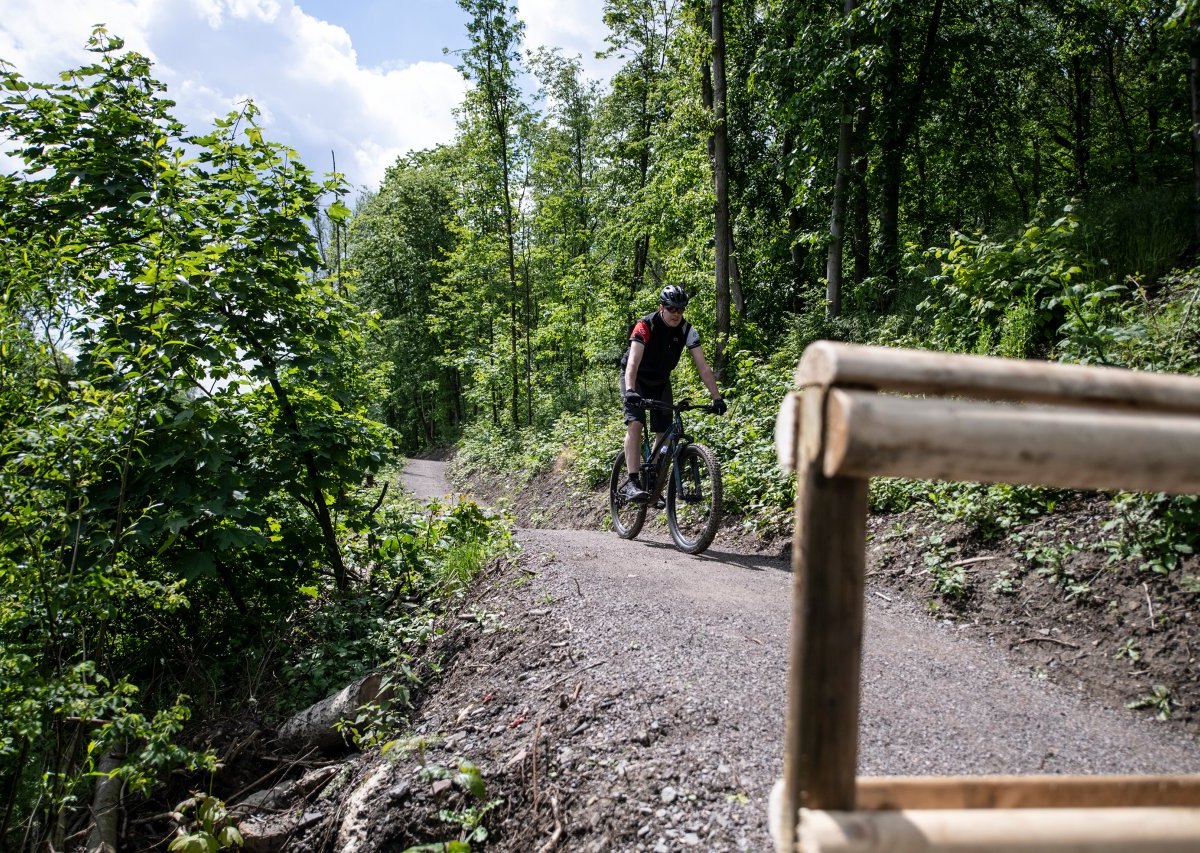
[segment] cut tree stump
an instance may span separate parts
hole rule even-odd
[[[390,691],[381,691],[382,675],[375,673],[362,678],[289,719],[279,728],[278,739],[284,744],[294,747],[315,747],[323,753],[333,753],[344,752],[352,746],[343,734],[335,728],[336,723],[354,718],[360,707],[390,697]]]

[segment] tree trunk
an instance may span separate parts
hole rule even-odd
[[[830,240],[827,257],[826,272],[826,318],[840,317],[842,288],[842,267],[846,214],[846,199],[850,168],[850,152],[852,132],[851,119],[844,104],[839,127],[839,135],[830,225]],[[854,0],[846,0],[847,14],[851,11]]]
[[[855,284],[862,284],[870,275],[870,212],[868,178],[869,164],[869,142],[871,118],[871,97],[868,91],[863,95],[857,112],[852,155],[852,179],[850,199],[851,241],[854,263],[853,280]]]
[[[730,252],[729,256],[730,286],[733,307],[740,316],[744,316],[746,309],[744,295],[741,284],[741,273],[731,228],[728,236]]]
[[[927,25],[916,79],[909,87],[903,84],[903,23],[894,23],[888,34],[888,67],[885,78],[884,95],[885,122],[881,158],[882,175],[880,229],[880,244],[884,274],[892,286],[893,298],[899,285],[899,214],[904,152],[917,122],[932,70],[945,0],[935,0]]]
[[[524,332],[525,354],[526,408],[526,426],[533,426],[533,398],[532,385],[533,357],[531,339],[531,332],[535,314],[532,303],[531,287],[528,258],[524,258],[522,275],[524,284],[525,315]]]
[[[888,281],[894,296],[898,281],[899,207],[903,149],[901,114],[903,109],[902,80],[903,60],[901,54],[903,41],[900,23],[894,22],[888,34],[888,62],[883,90],[884,121],[881,145],[880,220],[880,250],[881,272]]]
[[[730,330],[729,233],[728,157],[727,140],[727,96],[725,66],[725,45],[723,11],[723,0],[711,0],[711,15],[713,48],[713,106],[714,120],[713,143],[713,164],[716,196],[715,238],[716,331],[717,337],[714,368],[718,375],[722,374]]]
[[[305,470],[309,494],[305,504],[317,520],[334,574],[337,590],[344,591],[347,587],[347,573],[324,491],[320,482],[320,470],[313,452],[305,450],[300,454]],[[267,379],[279,404],[284,423],[292,437],[299,441],[301,434],[298,420],[288,394],[279,377],[278,367],[272,355],[255,339],[254,344],[257,350],[254,354],[259,363],[267,369]]]
[[[1128,159],[1129,179],[1130,183],[1135,186],[1139,184],[1139,175],[1137,165],[1134,134],[1131,128],[1120,89],[1116,71],[1115,48],[1110,40],[1104,46],[1105,70],[1110,92],[1119,117],[1123,139]]]
[[[799,239],[805,225],[804,212],[799,206],[792,204],[794,192],[786,177],[788,163],[791,157],[794,146],[793,136],[790,130],[785,130],[781,141],[781,160],[783,164],[780,192],[787,206],[787,224],[791,265],[792,286],[790,296],[786,303],[772,307],[789,310],[800,314],[804,309],[804,268],[807,261],[807,246]]]
[[[850,99],[845,96],[841,105],[835,179],[831,206],[830,235],[826,267],[826,318],[840,317],[843,285],[843,258],[848,188],[851,164],[851,149],[853,142],[853,119]],[[848,21],[856,7],[856,0],[844,0],[844,16]],[[844,81],[848,86],[850,81]]]
[[[733,236],[732,213],[727,213],[726,230],[726,240],[729,276],[729,289],[733,308],[740,316],[745,314],[745,302],[741,284],[741,275],[736,256],[736,248]],[[711,111],[714,111],[714,95],[710,62],[703,62],[701,68],[702,99],[705,107]],[[710,166],[713,170],[715,187],[717,180],[716,141],[711,134],[707,142]],[[726,191],[726,206],[728,211],[728,191]],[[726,186],[728,186],[728,167],[726,173]]]
[[[323,752],[332,753],[344,752],[350,745],[346,736],[334,727],[339,722],[352,719],[357,715],[359,708],[390,697],[389,691],[381,691],[382,679],[381,674],[375,673],[358,680],[332,695],[318,702],[286,721],[279,729],[278,738],[283,743],[296,747],[315,747]]]
[[[1190,45],[1190,73],[1189,77],[1192,125],[1191,140],[1191,148],[1193,171],[1193,218],[1195,239],[1200,243],[1200,38],[1195,38]]]
[[[489,381],[493,426],[498,428],[500,424],[499,413],[500,408],[495,380],[496,352],[495,324],[489,312],[488,328],[489,332],[489,364],[491,368],[491,377]]]
[[[92,819],[92,826],[88,835],[87,848],[88,853],[117,853],[118,845],[118,824],[121,794],[124,783],[121,778],[111,775],[123,765],[125,757],[124,746],[119,743],[107,751],[100,759],[97,769],[99,773],[94,790],[91,809]]]
[[[1072,141],[1073,157],[1076,174],[1076,190],[1082,194],[1086,194],[1089,188],[1090,132],[1090,112],[1092,95],[1091,78],[1091,71],[1077,55],[1071,61],[1072,105],[1074,132]]]

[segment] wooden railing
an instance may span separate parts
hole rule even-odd
[[[1040,485],[1081,489],[1121,489],[1200,494],[1200,379],[1121,370],[818,342],[805,351],[796,374],[797,391],[784,399],[775,437],[781,466],[797,474],[791,650],[783,775],[772,796],[772,831],[778,851],[861,851],[1200,850],[1200,776],[1110,777],[956,777],[861,779],[856,777],[868,478],[879,475],[946,480]]]

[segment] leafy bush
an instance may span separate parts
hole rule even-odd
[[[742,516],[746,528],[763,533],[776,533],[789,523],[795,496],[794,477],[783,475],[779,468],[774,442],[775,423],[782,400],[791,391],[795,362],[788,357],[785,368],[766,364],[749,352],[731,352],[728,372],[733,379],[726,387],[729,412],[723,417],[698,417],[687,423],[696,440],[710,445],[721,460],[725,506],[728,512]],[[706,400],[708,395],[701,393],[700,400]]]
[[[0,844],[65,849],[64,835],[108,747],[125,740],[130,748],[116,774],[140,787],[171,769],[212,767],[212,759],[177,746],[190,709],[225,697],[205,683],[242,685],[246,661],[262,660],[308,591],[330,584],[344,594],[353,580],[345,563],[345,540],[369,524],[369,504],[356,486],[384,463],[391,436],[366,415],[370,390],[359,367],[366,321],[346,299],[343,286],[325,275],[312,226],[322,196],[341,185],[317,182],[292,152],[264,138],[251,105],[217,122],[212,133],[185,140],[148,62],[99,30],[89,44],[96,61],[46,84],[29,84],[7,66],[0,67],[0,136],[13,145],[20,167],[0,176],[0,420],[5,424],[0,453],[0,773],[6,805],[0,813]],[[349,213],[336,199],[329,215]]]
[[[1053,355],[1061,359],[1080,362],[1109,362],[1113,345],[1112,328],[1123,319],[1119,297],[1126,288],[1110,283],[1103,263],[1090,261],[1084,246],[1085,228],[1071,205],[1066,206],[1061,217],[1048,224],[1031,224],[1017,237],[1007,240],[953,233],[949,247],[927,249],[924,260],[932,267],[927,298],[918,307],[919,320],[924,322],[923,346],[953,352],[972,352],[1020,357]]]
[[[290,693],[278,699],[284,710],[304,706],[334,691],[360,675],[381,668],[394,670],[403,677],[393,684],[398,696],[403,697],[412,685],[416,658],[432,635],[437,618],[448,604],[457,599],[488,560],[507,551],[511,542],[511,520],[467,500],[448,503],[437,501],[420,502],[401,496],[379,510],[369,532],[351,545],[366,582],[347,595],[338,596],[333,588],[308,587],[303,590],[312,601],[293,615],[282,662],[280,683],[290,685]]]
[[[515,430],[507,426],[497,427],[487,418],[479,418],[465,427],[455,459],[455,466],[467,474],[486,472],[494,474],[514,475],[519,483],[525,483],[536,474],[549,470],[561,446],[558,439],[545,431],[531,426]]]
[[[624,440],[625,430],[620,402],[614,398],[607,405],[574,413],[565,413],[558,419],[553,432],[563,440],[573,476],[579,488],[592,489],[607,485],[615,453]]]
[[[1164,575],[1177,569],[1184,558],[1193,554],[1200,543],[1200,497],[1189,495],[1174,496],[1161,493],[1120,493],[1113,499],[1116,517],[1105,525],[1106,530],[1115,532],[1116,537],[1106,544],[1114,558],[1138,561],[1140,569]]]
[[[1156,281],[1169,272],[1193,239],[1191,186],[1187,183],[1165,184],[1152,182],[1136,186],[1124,186],[1117,192],[1088,199],[1079,212],[1091,225],[1084,248],[1094,264],[1108,264],[1115,282],[1131,279],[1148,282]]]
[[[1055,509],[1061,492],[1043,488],[1023,485],[964,483],[935,483],[930,486],[927,499],[937,517],[944,521],[955,521],[963,523],[976,535],[986,541],[993,541],[1006,535],[1017,526]]]

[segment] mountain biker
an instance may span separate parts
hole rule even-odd
[[[630,477],[620,492],[627,500],[645,502],[650,497],[640,482],[639,466],[642,425],[645,418],[645,399],[673,403],[670,376],[685,348],[689,351],[701,379],[712,397],[715,414],[724,414],[728,407],[718,389],[713,372],[703,355],[698,332],[682,315],[690,297],[679,285],[668,285],[661,292],[657,310],[637,321],[630,333],[630,344],[621,361],[620,387],[624,403],[624,418],[628,428],[623,446]],[[649,422],[659,441],[671,424],[671,413],[653,408]]]

